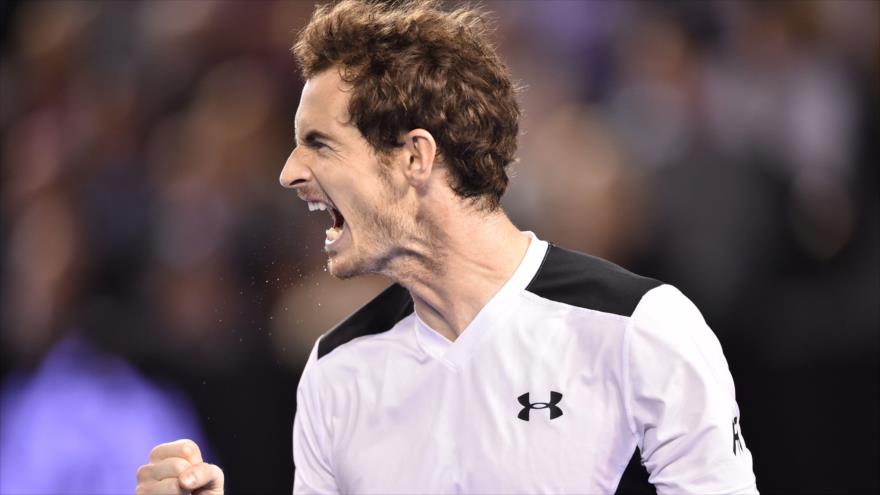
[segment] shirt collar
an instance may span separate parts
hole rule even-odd
[[[543,262],[548,246],[548,242],[538,239],[533,232],[527,231],[522,234],[529,235],[530,241],[527,250],[519,265],[510,278],[479,312],[454,343],[431,328],[414,313],[414,326],[417,342],[424,352],[437,359],[441,359],[446,364],[454,367],[469,354],[469,349],[482,340],[490,327],[496,325],[501,318],[510,314],[511,309],[507,302],[526,287],[534,277]]]

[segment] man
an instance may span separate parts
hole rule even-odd
[[[349,493],[608,493],[616,491],[630,459],[637,453],[658,492],[756,493],[751,457],[740,431],[733,382],[718,342],[690,301],[673,287],[628,272],[608,262],[557,247],[515,228],[499,206],[516,146],[519,112],[509,74],[489,43],[478,12],[465,9],[446,14],[430,1],[367,3],[348,1],[318,8],[293,48],[306,80],[295,121],[297,144],[281,172],[281,184],[294,189],[311,210],[329,211],[333,224],[324,239],[330,273],[339,278],[379,272],[396,283],[317,341],[299,384],[293,438],[296,492]],[[155,486],[208,493],[222,492],[222,471],[201,461],[194,443],[181,441],[157,447],[138,475],[144,494]]]

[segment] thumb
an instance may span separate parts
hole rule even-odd
[[[198,495],[222,495],[224,491],[224,475],[222,471],[218,466],[211,464],[202,462],[191,466],[182,472],[178,478],[181,487],[186,490]]]

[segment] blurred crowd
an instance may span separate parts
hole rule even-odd
[[[230,491],[288,492],[292,483],[290,437],[297,380],[314,339],[388,284],[377,276],[339,282],[325,273],[322,247],[327,215],[313,214],[276,180],[293,143],[293,118],[302,84],[288,48],[314,6],[309,1],[57,1],[4,2],[0,84],[0,237],[0,372],[0,493],[62,493],[86,485],[110,494],[134,483],[134,471],[153,443],[188,436],[202,440],[212,460],[225,468]],[[722,342],[736,381],[745,437],[754,455],[759,489],[766,491],[877,491],[878,338],[880,323],[880,224],[877,181],[879,3],[868,0],[614,2],[610,1],[494,1],[484,5],[496,14],[498,47],[523,90],[524,130],[505,207],[518,226],[567,247],[608,258],[635,271],[675,284],[697,303]],[[119,463],[95,464],[111,452]]]

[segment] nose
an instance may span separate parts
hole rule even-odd
[[[312,176],[310,168],[304,164],[300,156],[298,156],[298,147],[291,152],[282,169],[279,180],[282,187],[289,188],[296,188],[307,183],[312,180]]]

